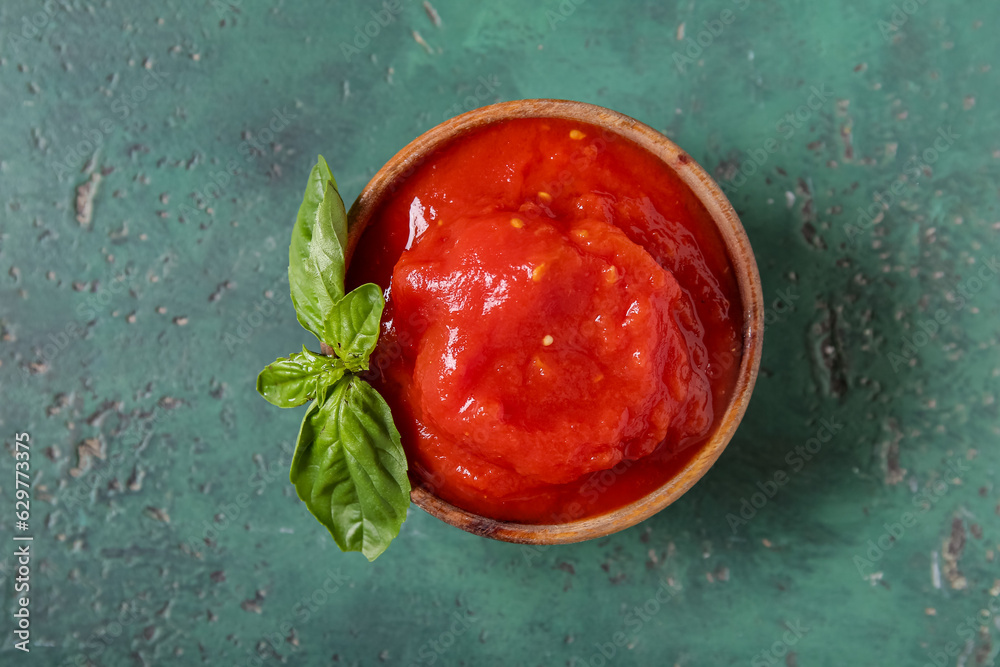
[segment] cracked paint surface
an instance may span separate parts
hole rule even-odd
[[[61,0],[38,7],[0,3],[0,390],[4,453],[0,461],[0,537],[13,533],[14,433],[32,434],[32,652],[14,649],[9,612],[15,608],[13,545],[0,550],[0,663],[15,665],[299,664],[634,665],[922,665],[943,651],[950,664],[985,665],[1000,651],[1000,501],[998,436],[1000,251],[997,3],[869,3],[773,3],[721,0],[694,3],[512,2],[205,2],[125,3]],[[447,117],[495,101],[526,97],[572,98],[618,109],[666,133],[721,182],[745,224],[760,266],[768,315],[761,375],[742,429],[711,472],[675,505],[639,526],[598,542],[547,548],[504,544],[467,535],[413,509],[396,544],[374,564],[340,552],[295,497],[286,475],[301,412],[269,409],[253,388],[260,367],[310,339],[296,322],[287,293],[287,243],[306,175],[319,151],[326,156],[348,201],[400,147]]]

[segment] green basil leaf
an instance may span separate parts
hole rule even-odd
[[[347,213],[327,164],[321,155],[311,172],[292,234],[289,252],[289,282],[292,301],[300,324],[324,342],[329,342],[324,326],[325,316],[344,294],[345,259],[344,250],[347,234]]]
[[[283,408],[300,406],[316,396],[320,388],[336,383],[346,372],[344,365],[338,360],[312,352],[303,347],[302,353],[295,353],[286,358],[280,358],[268,366],[257,376],[257,391],[270,403]]]
[[[304,501],[312,514],[327,528],[342,551],[360,551],[371,561],[378,557],[398,534],[407,512],[411,487],[407,475],[407,460],[387,404],[373,388],[357,376],[348,375],[331,388],[324,389],[307,411],[302,423],[291,467],[290,478],[300,499]]]
[[[376,345],[380,331],[381,318],[385,303],[381,288],[374,283],[367,283],[350,292],[341,299],[327,317],[326,325],[333,351],[346,365],[348,369],[354,372],[361,372],[368,369],[370,356]]]

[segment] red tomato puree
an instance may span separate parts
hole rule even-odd
[[[737,284],[721,240],[706,210],[679,178],[656,157],[626,139],[584,123],[554,119],[517,119],[491,125],[451,141],[403,177],[364,233],[349,265],[349,288],[371,280],[386,288],[387,304],[370,378],[391,406],[416,482],[457,506],[492,518],[533,523],[559,523],[615,510],[664,484],[703,444],[730,399],[739,365],[742,323]]]

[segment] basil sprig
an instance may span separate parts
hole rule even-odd
[[[296,407],[312,400],[301,425],[289,478],[312,514],[328,529],[341,551],[360,551],[371,561],[378,557],[398,534],[408,510],[411,487],[407,475],[407,460],[389,409],[383,398],[357,374],[368,370],[370,356],[377,343],[385,301],[381,289],[371,282],[345,294],[346,248],[348,226],[346,210],[326,161],[320,156],[310,175],[292,234],[289,255],[289,279],[292,301],[300,324],[334,352],[330,357],[306,349],[270,364],[258,375],[257,390],[266,400],[279,407]]]

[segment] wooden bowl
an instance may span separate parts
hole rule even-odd
[[[434,150],[458,136],[485,125],[512,118],[559,118],[585,122],[609,130],[630,140],[661,158],[699,198],[713,219],[724,242],[738,281],[744,314],[743,350],[735,391],[714,433],[702,444],[699,452],[671,479],[650,494],[624,507],[603,515],[560,524],[535,525],[501,521],[468,512],[438,498],[426,489],[415,485],[411,494],[412,501],[429,513],[447,523],[475,534],[509,542],[535,544],[563,544],[602,537],[635,525],[673,503],[707,472],[730,441],[746,410],[758,372],[762,346],[763,320],[762,290],[755,258],[744,230],[731,205],[717,184],[695,161],[664,135],[631,118],[608,109],[580,102],[542,99],[532,99],[501,103],[477,109],[448,120],[421,135],[400,151],[382,167],[363,190],[349,210],[348,262],[362,233],[384,198],[393,194],[399,181],[413,173]]]

